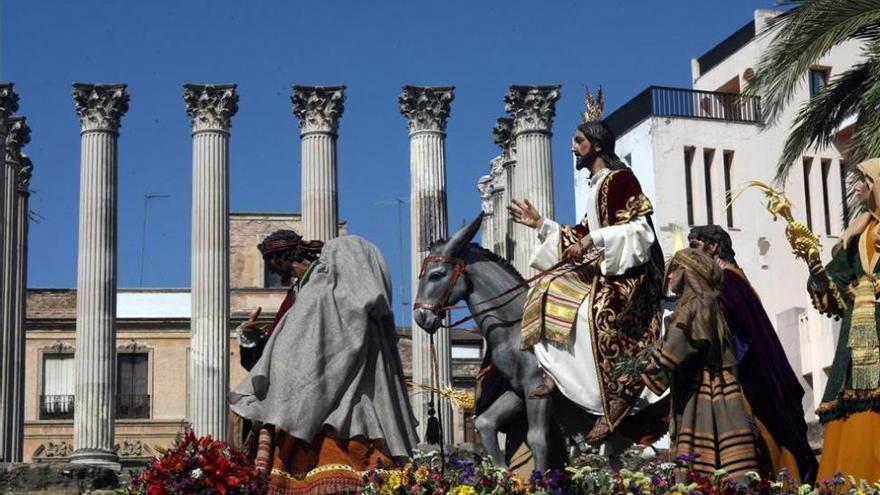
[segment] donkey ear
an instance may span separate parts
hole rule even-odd
[[[459,252],[472,241],[472,240],[481,227],[484,213],[481,211],[477,218],[468,225],[456,232],[445,245],[443,251],[443,255],[448,256],[453,256]]]

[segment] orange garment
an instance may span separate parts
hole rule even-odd
[[[364,486],[363,477],[366,471],[376,468],[390,469],[396,467],[396,462],[384,453],[381,447],[381,441],[370,441],[362,437],[357,437],[344,441],[337,438],[335,432],[328,429],[314,440],[311,444],[295,438],[280,430],[276,430],[273,466],[269,480],[269,494],[286,495],[322,495],[342,493],[353,493]]]
[[[760,435],[771,464],[772,473],[774,478],[785,468],[790,476],[799,486],[802,482],[802,477],[795,459],[792,453],[784,447],[780,447],[762,422],[757,417],[753,417],[760,431]]]
[[[818,484],[838,472],[874,483],[880,481],[880,413],[872,411],[854,413],[844,418],[831,421],[825,424],[824,441],[817,479]]]

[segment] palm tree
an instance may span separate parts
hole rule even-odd
[[[761,57],[754,79],[750,82],[747,94],[761,97],[765,126],[776,123],[813,65],[833,48],[849,40],[862,41],[864,55],[862,61],[830,81],[814,96],[800,107],[776,168],[776,182],[784,183],[793,163],[799,160],[806,149],[826,147],[830,144],[836,131],[847,118],[856,116],[856,124],[847,159],[852,164],[870,156],[880,156],[880,0],[783,0],[780,5],[791,8],[772,20],[762,35],[772,37],[769,48]]]

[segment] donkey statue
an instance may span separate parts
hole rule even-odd
[[[525,440],[532,453],[535,469],[544,472],[560,455],[550,455],[564,449],[564,442],[551,415],[551,400],[554,404],[554,417],[563,425],[558,415],[560,407],[569,401],[559,394],[543,398],[527,398],[528,392],[542,383],[542,372],[534,353],[520,350],[522,313],[528,289],[519,273],[506,261],[489,251],[471,242],[481,225],[482,213],[477,219],[454,234],[448,241],[435,243],[423,263],[413,309],[416,323],[431,334],[440,328],[447,310],[460,301],[465,301],[479,331],[486,341],[495,368],[509,381],[512,390],[507,390],[490,405],[476,420],[475,427],[488,454],[497,465],[506,466],[505,457],[499,445],[497,433],[501,427],[525,413],[527,424]],[[582,410],[577,426],[589,425],[592,421]]]

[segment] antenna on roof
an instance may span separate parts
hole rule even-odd
[[[409,310],[409,301],[406,300],[405,290],[404,275],[405,271],[404,266],[404,244],[402,231],[403,229],[403,218],[402,213],[406,200],[399,197],[394,197],[396,198],[376,203],[382,205],[397,205],[398,217],[398,239],[400,282],[398,285],[400,289],[400,303],[405,315]]]

